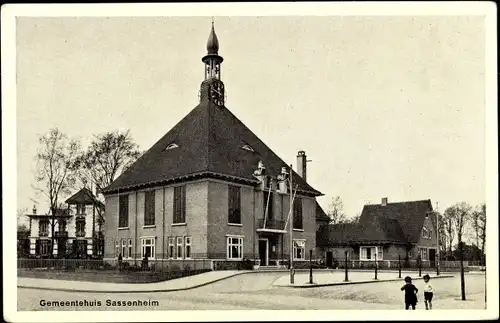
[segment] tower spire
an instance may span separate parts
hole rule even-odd
[[[201,59],[205,66],[205,79],[202,84],[200,100],[208,98],[214,103],[220,106],[224,106],[224,86],[221,80],[221,63],[223,62],[223,58],[218,54],[219,44],[214,25],[214,17],[212,17],[212,24],[207,43],[207,54]]]

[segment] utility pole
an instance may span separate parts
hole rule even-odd
[[[292,165],[290,165],[289,177],[290,185],[289,184],[290,192],[290,206],[289,204],[290,210],[289,228],[290,256],[290,283],[294,285],[294,278],[293,257],[293,239],[292,235],[293,231],[293,187],[293,172]]]

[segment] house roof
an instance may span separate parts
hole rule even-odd
[[[344,223],[326,226],[320,229],[320,233],[318,234],[317,245],[322,246],[362,244],[384,244],[388,243],[397,244],[406,244],[407,242],[406,238],[398,222],[395,220],[384,218],[377,218],[372,221],[366,221],[363,223]]]
[[[359,222],[364,223],[370,222],[374,219],[388,219],[383,221],[396,220],[409,243],[415,243],[420,240],[420,236],[424,223],[426,214],[433,211],[431,200],[427,200],[412,201],[392,203],[387,203],[385,206],[380,204],[368,205],[364,206]]]
[[[330,220],[330,218],[323,209],[317,201],[316,202],[316,220],[320,220],[329,222]]]
[[[55,216],[58,217],[69,217],[71,216],[69,210],[65,208],[58,208],[57,207]],[[33,218],[38,218],[36,217],[43,218],[48,218],[52,217],[52,214],[26,214],[26,216]]]
[[[219,107],[207,100],[202,100],[200,104],[192,110],[158,141],[118,178],[102,191],[103,195],[137,189],[141,187],[163,185],[175,180],[182,180],[191,177],[217,177],[237,181],[243,181],[253,185],[259,183],[253,175],[259,161],[263,161],[266,168],[267,175],[275,176],[281,173],[281,167],[290,167],[281,159],[229,110],[224,107]],[[313,188],[294,172],[293,182],[298,186],[299,193],[316,196],[323,195]],[[252,150],[242,149],[244,145],[250,146]],[[165,149],[169,146],[175,148]]]
[[[68,204],[76,204],[93,205],[95,200],[96,201],[100,204],[99,205],[103,206],[103,204],[97,200],[96,199],[95,195],[88,189],[84,187],[70,197],[65,201]]]

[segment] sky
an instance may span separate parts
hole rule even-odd
[[[388,197],[389,202],[429,199],[442,210],[462,200],[474,205],[485,201],[485,37],[484,17],[479,16],[406,16],[305,16],[261,17],[215,16],[215,28],[220,44],[219,54],[225,58],[221,68],[227,94],[226,106],[282,159],[296,166],[297,151],[304,150],[311,161],[308,165],[308,182],[325,195],[317,199],[326,211],[333,196],[341,196],[346,214],[353,216],[361,212],[365,203],[380,203],[381,197]],[[143,151],[149,148],[197,105],[199,88],[205,74],[201,58],[205,53],[212,17],[60,17],[46,18],[20,17],[16,21],[17,177],[18,209],[31,209],[35,200],[39,210],[48,209],[44,196],[35,194],[35,155],[38,147],[37,138],[54,127],[86,145],[93,135],[109,131],[130,129],[133,138]]]

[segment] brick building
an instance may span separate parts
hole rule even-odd
[[[104,229],[106,238],[105,259],[115,259],[121,254],[124,261],[137,262],[147,256],[149,260],[211,259],[230,267],[245,258],[253,260],[263,266],[282,264],[290,256],[289,225],[293,224],[293,256],[298,261],[308,259],[309,250],[315,250],[316,236],[316,197],[322,195],[305,181],[306,157],[304,152],[300,151],[297,157],[298,169],[296,173],[235,116],[225,105],[225,91],[221,76],[222,57],[218,55],[219,44],[213,26],[206,46],[208,53],[202,59],[205,71],[205,80],[201,83],[199,104],[182,119],[129,168],[104,190],[106,210]],[[291,220],[287,224],[291,193],[289,182],[290,171],[295,195]]]
[[[349,260],[372,262],[376,260],[382,262],[398,261],[399,257],[405,264],[414,264],[420,254],[423,266],[435,266],[437,247],[436,215],[433,211],[431,200],[412,201],[392,203],[388,203],[387,198],[383,198],[381,204],[365,205],[358,223],[345,223],[326,226],[322,226],[318,232],[317,239],[318,254],[322,255],[327,265],[331,265],[335,260],[343,261],[347,250]]]

